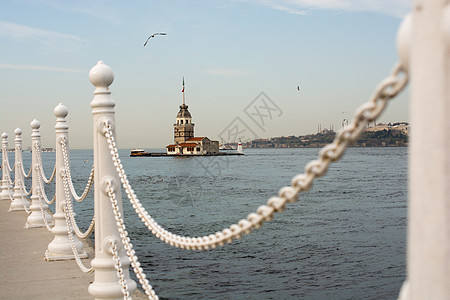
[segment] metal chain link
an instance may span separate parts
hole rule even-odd
[[[39,187],[38,188],[40,196],[45,202],[49,205],[53,204],[56,199],[56,192],[51,201],[49,201],[47,197],[45,192],[45,188],[43,184],[43,183],[44,178],[42,177],[46,175],[39,171],[42,171],[42,166],[43,165],[39,164],[34,167],[38,169],[37,171]],[[56,171],[56,168],[55,169]]]
[[[43,217],[44,224],[48,231],[52,232],[52,227],[50,227],[50,225],[54,225],[53,220],[51,224],[48,224],[47,219],[44,212],[44,206],[43,208],[42,198],[47,204],[51,204],[55,201],[56,197],[56,193],[54,196],[52,200],[53,201],[48,201],[48,200],[45,194],[45,190],[43,185],[42,180],[43,173],[39,172],[39,171],[42,167],[41,163],[34,166],[37,170],[38,182],[39,186],[37,188],[38,198],[42,219]]]
[[[6,178],[2,178],[2,180],[4,180],[8,181],[7,189],[10,200],[12,203],[13,199],[12,194],[10,189],[14,186],[15,182],[15,180],[13,184],[11,181],[11,178],[10,173],[14,169],[11,169],[9,163],[7,153],[8,152],[3,149],[2,150],[2,155],[7,155],[3,157],[5,158],[5,160],[3,164],[5,168],[6,166],[9,171],[6,172]],[[14,166],[15,168],[15,165]]]
[[[92,167],[91,172],[89,176],[88,181],[82,195],[78,196],[74,188],[71,176],[70,169],[70,165],[67,152],[67,142],[65,138],[64,137],[60,139],[60,142],[62,150],[65,169],[69,180],[68,184],[71,192],[74,198],[77,202],[82,202],[87,196],[93,184],[94,172],[94,164]]]
[[[18,167],[21,169],[22,173],[26,179],[27,178],[31,175],[32,168],[30,168],[30,170],[28,174],[25,173],[23,166],[23,163],[24,162],[20,161],[15,163],[20,166]],[[17,150],[15,151],[22,152],[22,148],[21,145],[16,145],[15,149]]]
[[[12,171],[7,171],[6,174],[7,175],[3,178],[1,179],[4,180],[9,181],[7,182],[11,185],[14,185],[11,180],[10,172]],[[7,167],[9,170],[9,167],[6,162],[5,160],[4,167]]]
[[[32,211],[27,207],[24,200],[27,198],[25,197],[24,199],[24,195],[21,191],[20,194],[22,205],[27,214],[31,214]],[[18,184],[22,189],[22,190],[26,192],[25,188],[24,187],[21,183],[23,182],[19,181]]]
[[[44,224],[47,230],[51,232],[52,231],[52,227],[50,225],[54,226],[54,223],[49,224],[45,215],[44,209],[42,201],[40,189],[39,190],[39,199],[38,199],[40,207],[41,215],[44,222]]]
[[[22,172],[25,178],[29,178],[32,172],[32,168],[31,166],[30,170],[28,174],[25,173],[23,166],[23,164],[21,164],[22,168]]]
[[[36,143],[35,146],[36,151],[38,160],[38,164],[41,166],[40,170],[43,180],[46,184],[49,184],[55,178],[56,170],[56,162],[50,178],[51,179],[47,179],[44,172],[43,167],[41,152],[41,148],[39,143]]]
[[[73,228],[72,230],[71,226],[70,217],[71,219],[69,204],[67,204],[71,202],[71,197],[70,192],[68,188],[66,188],[66,183],[63,179],[65,187],[64,189],[65,193],[65,201],[63,209],[64,210],[66,227],[67,227],[67,233],[76,262],[82,272],[86,273],[90,273],[94,272],[94,267],[86,268],[82,262],[77,249],[76,248],[73,237]],[[72,216],[73,218],[73,213]]]
[[[122,217],[119,209],[118,204],[115,193],[112,186],[110,182],[107,182],[107,192],[109,196],[111,202],[116,223],[123,245],[126,252],[129,258],[134,272],[149,299],[159,300],[159,298],[156,294],[146,277],[136,255],[129,237]]]
[[[72,226],[73,229],[78,237],[83,239],[89,236],[93,231],[95,227],[95,217],[94,215],[87,230],[83,233],[79,228],[76,222],[72,204],[72,200],[71,195],[69,189],[69,184],[70,180],[69,178],[67,169],[66,168],[63,172],[64,189],[65,191],[66,199],[65,204],[68,210],[70,219]]]
[[[11,202],[14,201],[13,196],[13,191],[11,191],[12,186],[7,186],[8,194]]]
[[[229,243],[245,234],[249,233],[254,229],[260,228],[264,222],[272,220],[274,212],[282,212],[286,204],[296,202],[301,191],[306,191],[310,189],[315,179],[324,175],[328,169],[330,163],[338,160],[350,144],[356,140],[370,122],[375,120],[381,113],[387,105],[387,101],[393,98],[404,88],[408,81],[408,75],[398,62],[394,67],[390,75],[379,84],[370,100],[359,108],[356,112],[352,123],[343,128],[337,135],[332,143],[322,148],[319,154],[319,159],[312,161],[306,165],[304,174],[300,174],[292,178],[291,185],[280,189],[278,197],[273,197],[268,200],[266,205],[260,206],[255,213],[250,213],[246,219],[242,219],[237,223],[216,233],[201,237],[186,237],[173,234],[161,227],[146,211],[135,194],[129,183],[120,160],[110,124],[106,120],[104,124],[104,133],[109,147],[113,162],[130,202],[141,220],[153,234],[164,242],[176,247],[195,250],[206,250]]]
[[[8,151],[4,149],[2,149],[2,156],[3,154],[5,158],[4,163],[4,167],[6,167],[9,172],[7,172],[7,176],[6,180],[10,181],[9,182],[9,184],[14,185],[15,183],[15,179],[12,183],[10,173],[14,171],[12,170],[15,170],[15,162],[12,168],[11,167],[9,163]]]
[[[31,187],[29,192],[27,191],[24,182],[21,186],[22,190],[27,196],[31,195],[32,191],[32,187]]]
[[[2,149],[2,153],[5,158],[4,165],[5,163],[5,167],[6,165],[8,169],[11,173],[14,170],[15,166],[14,164],[13,168],[11,168],[9,163],[8,152],[6,149]]]
[[[131,299],[126,280],[124,275],[123,270],[118,251],[118,248],[117,241],[113,240],[115,241],[110,241],[111,246],[111,250],[114,262],[114,266],[117,272],[117,274],[119,278],[119,282],[121,286],[123,295],[124,295],[124,300],[126,300]]]

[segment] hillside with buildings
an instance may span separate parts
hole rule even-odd
[[[353,147],[406,147],[408,144],[408,136],[409,124],[405,122],[399,122],[391,124],[379,124],[366,128],[363,134],[357,141],[352,144]],[[257,139],[244,143],[243,146],[247,148],[313,148],[322,147],[329,143],[331,143],[335,137],[336,133],[335,131],[328,129],[323,129],[319,133],[300,136],[275,137],[266,139]]]

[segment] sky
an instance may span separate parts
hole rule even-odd
[[[43,147],[55,147],[54,127],[56,119],[53,110],[60,102],[70,110],[67,117],[71,149],[92,149],[93,133],[91,106],[94,88],[88,77],[89,71],[100,59],[114,71],[114,81],[110,87],[115,104],[118,148],[162,148],[173,142],[173,125],[182,100],[182,81],[185,80],[185,98],[195,125],[195,135],[232,143],[238,136],[243,140],[317,133],[318,127],[339,129],[344,119],[352,119],[355,109],[369,99],[378,83],[388,75],[398,58],[396,47],[396,34],[403,17],[411,10],[410,0],[175,0],[171,1],[143,0],[124,1],[88,0],[73,1],[45,0],[1,0],[0,5],[0,131],[8,133],[10,148],[14,141],[14,128],[22,128],[25,148],[31,144],[31,120],[40,120]],[[408,89],[391,102],[377,122],[408,121]],[[150,39],[147,46],[143,46],[149,34],[163,32],[168,34]]]

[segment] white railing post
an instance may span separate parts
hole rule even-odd
[[[21,211],[25,210],[25,206],[27,209],[30,205],[30,204],[24,191],[24,177],[23,171],[22,148],[22,139],[21,137],[22,131],[19,127],[14,130],[15,136],[15,183],[13,197],[9,211]]]
[[[2,176],[1,187],[0,200],[10,200],[11,202],[13,192],[13,188],[11,182],[9,166],[8,151],[8,135],[5,131],[2,135]]]
[[[408,216],[407,257],[407,277],[399,299],[450,299],[450,132],[450,3],[446,0],[415,0],[409,27],[406,31],[410,37],[402,61],[406,61],[410,74],[411,86],[410,118],[412,126],[409,153],[409,193]]]
[[[89,293],[96,298],[103,299],[119,298],[123,297],[121,287],[114,264],[112,253],[111,241],[116,241],[119,246],[119,255],[122,266],[125,279],[130,293],[136,289],[136,283],[129,276],[129,268],[130,262],[123,248],[123,245],[117,227],[110,199],[107,194],[106,185],[107,182],[111,183],[115,190],[119,208],[122,214],[122,203],[120,181],[116,170],[112,161],[110,152],[103,128],[104,122],[108,122],[113,127],[113,134],[115,137],[115,114],[114,109],[115,103],[110,95],[109,86],[113,81],[114,77],[112,70],[100,60],[90,71],[89,77],[91,82],[95,87],[94,98],[91,103],[93,117],[94,131],[94,178],[95,234],[95,257],[92,261],[91,264],[95,271],[94,281],[89,287]]]
[[[64,260],[75,259],[68,234],[68,228],[66,224],[64,209],[66,198],[65,200],[64,179],[64,159],[61,142],[64,139],[68,145],[68,126],[65,119],[68,114],[68,111],[66,107],[60,103],[54,108],[54,113],[57,118],[55,127],[56,143],[55,163],[56,167],[55,182],[55,193],[56,197],[55,204],[55,212],[53,216],[55,226],[52,228],[52,232],[55,236],[48,246],[45,255],[45,260]],[[86,258],[88,254],[83,250],[83,244],[74,234],[73,238],[75,247],[79,254],[80,258]]]
[[[31,203],[30,207],[31,213],[28,217],[25,226],[26,228],[43,227],[45,226],[44,219],[45,218],[48,224],[52,224],[52,216],[48,212],[48,206],[43,199],[39,200],[39,188],[40,190],[39,182],[38,173],[40,169],[38,155],[41,149],[41,137],[39,129],[40,127],[40,122],[35,119],[31,122],[32,132],[31,136],[32,140],[32,164],[31,162],[32,170],[32,190]],[[41,205],[44,213],[44,217],[41,211]],[[43,190],[42,193],[46,193]]]

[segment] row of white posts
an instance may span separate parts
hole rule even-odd
[[[90,72],[90,80],[95,87],[94,98],[91,103],[94,125],[94,192],[95,228],[95,258],[90,262],[95,271],[94,281],[89,287],[89,293],[96,298],[101,299],[119,298],[123,296],[111,252],[111,241],[115,240],[120,247],[119,254],[127,284],[129,292],[133,292],[136,288],[136,284],[129,276],[129,260],[123,248],[114,217],[110,200],[106,192],[105,180],[111,182],[115,188],[121,214],[122,206],[120,191],[120,181],[113,163],[103,130],[103,122],[107,121],[114,126],[115,122],[114,102],[110,95],[109,86],[112,82],[114,77],[110,68],[100,61]],[[63,180],[65,165],[61,141],[64,140],[68,149],[68,126],[66,120],[69,111],[64,105],[60,104],[53,109],[56,117],[55,133],[56,137],[55,180],[55,212],[52,217],[48,210],[48,206],[39,195],[40,191],[39,176],[40,169],[38,155],[41,150],[40,135],[39,131],[40,123],[36,120],[31,121],[32,133],[32,156],[31,171],[32,175],[31,204],[28,200],[24,182],[25,173],[23,169],[21,129],[17,128],[15,132],[15,176],[14,188],[11,184],[10,169],[8,155],[8,137],[7,133],[2,134],[2,176],[0,200],[11,200],[10,211],[31,211],[26,222],[26,228],[44,227],[45,223],[54,224],[52,231],[54,238],[49,244],[44,257],[47,261],[75,259],[75,256],[68,235],[64,209],[66,198]],[[82,242],[73,236],[75,248],[80,258],[87,258]],[[41,204],[43,209],[41,213]]]
[[[8,157],[8,135],[5,133],[2,134],[2,178],[0,190],[0,200],[11,200],[10,211],[14,211],[25,210],[30,212],[25,225],[26,228],[35,227],[43,227],[46,223],[51,223],[51,216],[48,212],[48,205],[44,202],[42,205],[43,213],[41,213],[41,207],[38,194],[39,184],[38,180],[37,169],[32,167],[30,172],[32,177],[31,205],[27,198],[28,194],[25,189],[22,153],[22,137],[21,139],[22,130],[18,128],[14,131],[15,135],[15,162],[14,166],[15,174],[15,184],[13,189],[11,184],[10,171],[10,167]],[[31,121],[32,133],[32,142],[33,148],[40,147],[40,132],[39,134],[40,123],[36,120]],[[32,150],[32,166],[34,166],[38,164],[37,151]]]
[[[400,295],[400,299],[450,299],[450,156],[448,152],[450,141],[450,6],[447,0],[415,0],[413,14],[404,23],[398,37],[400,59],[404,68],[409,70],[411,81],[411,121],[413,126],[410,138],[409,171],[407,279]],[[118,175],[113,165],[103,129],[103,125],[106,120],[111,125],[115,136],[115,104],[110,95],[109,86],[113,80],[113,74],[110,68],[100,62],[90,70],[90,80],[95,87],[94,98],[91,103],[94,126],[94,155],[95,249],[95,257],[92,262],[95,272],[94,282],[89,286],[89,293],[96,298],[117,298],[122,296],[121,289],[111,253],[110,241],[114,240],[121,246],[119,254],[124,265],[125,275],[130,293],[137,286],[129,277],[128,271],[129,261],[124,252],[122,244],[115,222],[110,200],[106,193],[105,182],[111,182],[114,186],[121,213],[122,205]],[[53,231],[55,237],[48,247],[48,258],[53,259],[72,257],[67,239],[67,234],[62,207],[65,198],[62,177],[63,161],[60,141],[62,137],[68,139],[68,127],[65,121],[67,110],[64,106],[58,105],[54,112],[57,117],[56,130],[56,211],[53,217],[55,224]],[[28,206],[23,185],[23,167],[21,160],[21,131],[16,129],[16,144],[15,183],[13,195],[8,172],[9,165],[5,162],[7,145],[7,135],[3,133],[3,174],[1,199],[12,200],[11,210],[20,209]],[[33,192],[31,208],[33,217],[26,222],[32,227],[41,222],[33,218],[36,211],[35,198],[35,186],[33,181]],[[38,122],[32,121],[34,143],[39,141]],[[36,162],[33,155],[33,173]]]

